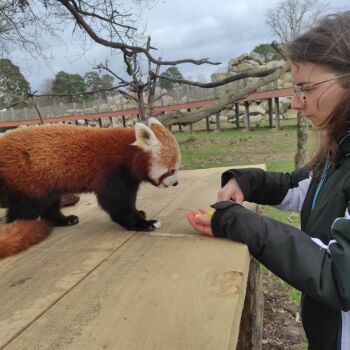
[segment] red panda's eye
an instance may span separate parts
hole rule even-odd
[[[175,170],[173,169],[171,170],[170,171],[170,175],[173,175],[175,172]]]

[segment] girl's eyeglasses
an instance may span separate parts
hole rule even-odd
[[[298,85],[294,84],[292,85],[294,93],[298,98],[301,103],[306,104],[306,99],[305,92],[311,90],[312,88],[313,87],[329,81],[335,80],[350,75],[350,72],[342,75],[338,76],[325,80],[318,82],[307,84]]]

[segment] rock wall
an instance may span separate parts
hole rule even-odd
[[[229,60],[226,71],[214,73],[210,76],[212,81],[218,81],[236,74],[242,73],[257,67],[263,69],[276,68],[281,67],[285,64],[284,60],[266,62],[263,56],[256,52],[253,51],[249,54],[243,54],[235,58]],[[266,100],[249,103],[249,111],[251,116],[255,116],[255,120],[267,118],[268,110],[268,101]],[[279,88],[291,87],[291,72],[286,72],[276,81],[263,87],[263,88],[258,91]],[[233,89],[238,89],[242,88],[251,82],[260,78],[247,78],[239,81],[233,82],[226,85],[219,91],[219,97],[226,94]],[[282,118],[296,117],[296,113],[290,109],[291,97],[282,97],[279,99],[280,105],[280,112]],[[230,110],[220,112],[223,119],[233,120],[235,116],[234,111]],[[244,116],[245,110],[244,105],[243,104],[239,106],[239,114]]]

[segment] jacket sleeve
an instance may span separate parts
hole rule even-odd
[[[332,226],[332,235],[337,242],[329,246],[329,252],[318,245],[305,233],[291,226],[259,215],[232,201],[223,201],[212,205],[216,210],[212,218],[212,230],[215,237],[226,237],[232,240],[246,244],[251,254],[271,271],[288,283],[309,296],[339,310],[350,310],[350,220],[343,218],[338,219]]]
[[[232,169],[223,173],[221,179],[221,185],[224,186],[231,178],[235,178],[239,185],[246,201],[253,202],[260,204],[271,205],[279,205],[287,195],[289,190],[293,188],[297,189],[301,181],[309,178],[309,172],[304,168],[299,169],[291,173],[267,172],[258,168],[245,168],[243,169]]]

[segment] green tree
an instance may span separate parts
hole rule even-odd
[[[28,92],[30,92],[30,85],[21,72],[18,66],[14,65],[11,60],[7,59],[0,59],[0,107],[5,107],[20,101],[27,96]]]
[[[94,91],[104,89],[109,89],[113,87],[113,82],[114,78],[108,74],[100,75],[96,72],[92,71],[88,72],[84,75],[84,79],[87,87],[89,91]]]
[[[76,99],[72,96],[78,94],[86,92],[86,85],[84,80],[82,76],[78,74],[70,74],[61,70],[60,72],[56,74],[55,79],[52,85],[52,90],[54,94],[73,95],[66,98],[67,101],[73,101]]]
[[[281,60],[282,58],[280,54],[269,44],[261,44],[257,46],[256,46],[253,51],[258,53],[263,56],[266,62],[268,62],[274,60]]]
[[[184,80],[184,78],[180,72],[177,67],[173,66],[175,67],[170,67],[166,69],[163,73],[160,74],[160,77],[166,77],[170,79],[177,79]],[[159,80],[159,84],[160,88],[165,89],[169,92],[174,90],[179,87],[179,84],[170,80],[160,78]]]

